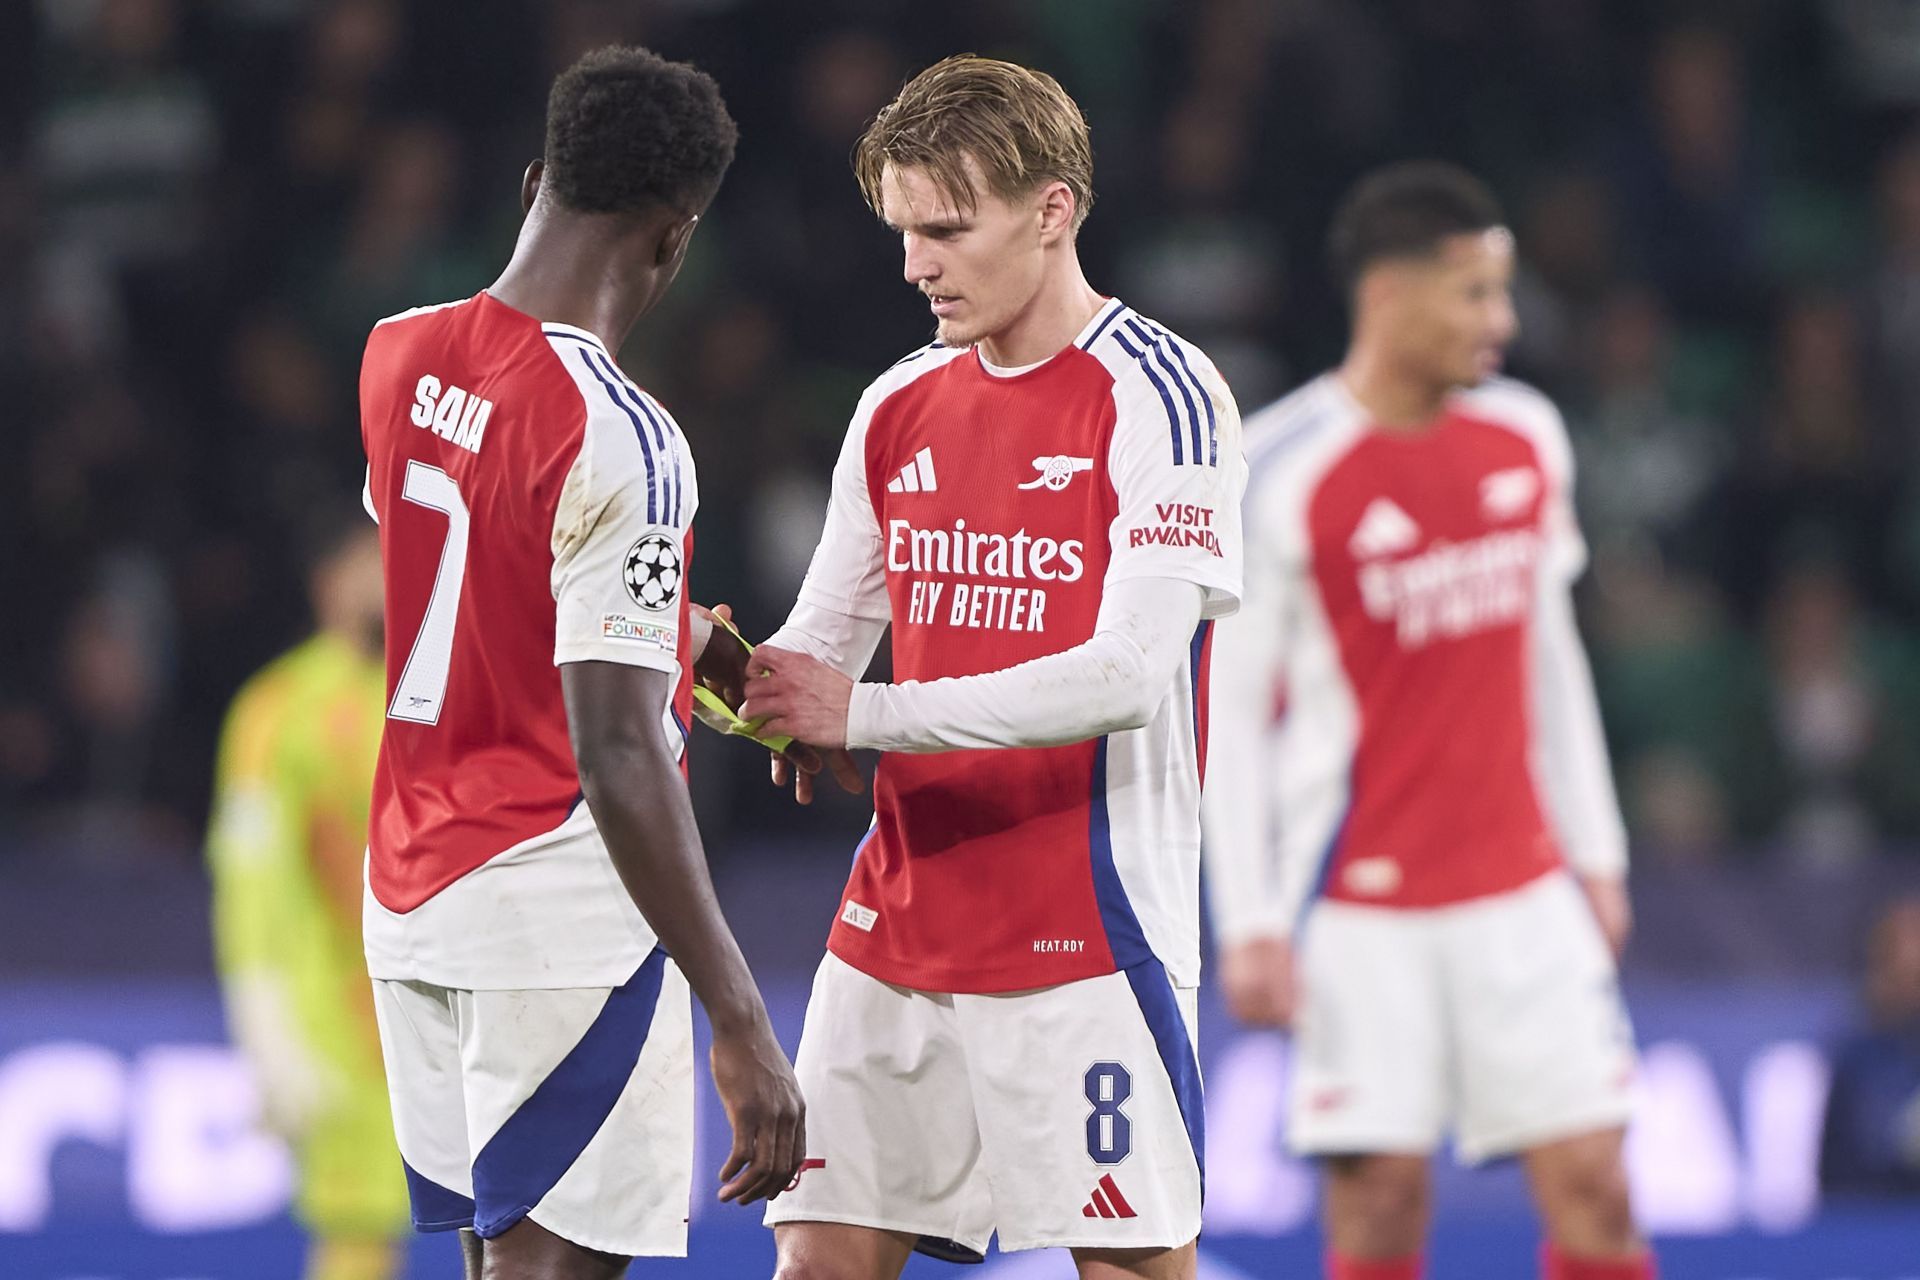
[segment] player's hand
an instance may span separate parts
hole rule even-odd
[[[715,1029],[710,1056],[712,1080],[728,1117],[733,1137],[732,1149],[720,1172],[719,1200],[746,1205],[761,1199],[771,1200],[793,1182],[806,1151],[804,1103],[793,1070],[763,1017],[755,1024],[733,1033]]]
[[[1231,1015],[1248,1026],[1287,1029],[1291,1026],[1299,1000],[1292,944],[1287,938],[1265,937],[1241,941],[1223,949],[1220,955],[1221,986]]]
[[[754,650],[748,661],[749,688],[739,713],[744,719],[759,723],[763,733],[785,735],[819,749],[833,750],[846,747],[848,713],[854,681],[811,656],[762,644]]]
[[[771,777],[775,787],[785,789],[791,782],[796,801],[802,805],[810,804],[814,794],[816,777],[824,769],[829,771],[842,790],[855,795],[865,790],[865,781],[853,756],[845,748],[829,749],[824,755],[796,741],[786,752],[772,756]]]
[[[1580,882],[1606,942],[1617,959],[1622,954],[1633,928],[1632,910],[1624,879],[1619,877],[1580,876]]]
[[[748,649],[726,632],[725,624],[732,621],[731,607],[723,603],[709,609],[696,604],[691,607],[694,613],[707,617],[714,630],[701,654],[694,662],[694,673],[699,682],[721,698],[728,707],[737,709],[744,698],[747,667]]]

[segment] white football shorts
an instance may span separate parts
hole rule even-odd
[[[499,1236],[524,1218],[586,1248],[623,1256],[685,1256],[693,1153],[693,1056],[690,1002],[685,979],[658,948],[621,987],[470,991],[397,980],[374,981],[376,1009],[398,1139],[418,1230],[439,1231],[471,1226],[483,1239]]]
[[[1301,991],[1289,1125],[1290,1143],[1301,1154],[1431,1153],[1451,1123],[1460,1159],[1474,1163],[1518,1152],[1548,1141],[1626,1124],[1636,1055],[1612,956],[1581,890],[1569,874],[1557,871],[1510,892],[1442,908],[1410,911],[1322,900],[1310,909],[1300,935],[1298,960]]]
[[[1204,1121],[1194,1037],[1195,991],[1174,988],[1157,960],[1111,974],[1032,991],[1000,994],[931,994],[878,981],[829,953],[817,970],[795,1067],[808,1107],[808,1157],[793,1187],[768,1206],[766,1222],[828,1221],[917,1234],[924,1252],[958,1261],[982,1254],[997,1230],[1001,1249],[1178,1247],[1197,1237],[1200,1226]]]

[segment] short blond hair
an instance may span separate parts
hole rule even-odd
[[[945,59],[916,75],[875,118],[855,146],[852,165],[864,196],[876,213],[882,209],[881,181],[886,167],[922,169],[957,208],[971,212],[976,202],[968,161],[975,163],[988,188],[1003,198],[1014,201],[1055,180],[1064,183],[1075,196],[1074,230],[1082,225],[1093,204],[1091,135],[1083,112],[1057,81],[1045,73],[1004,61],[964,53]]]

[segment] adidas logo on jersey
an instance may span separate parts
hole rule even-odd
[[[1082,1211],[1083,1217],[1112,1219],[1119,1218],[1134,1218],[1139,1215],[1121,1193],[1112,1176],[1108,1174],[1101,1177]]]
[[[933,492],[937,490],[937,481],[930,447],[923,447],[899,474],[887,483],[887,491],[895,493]]]
[[[1403,509],[1389,499],[1381,497],[1373,500],[1365,510],[1349,542],[1349,551],[1357,559],[1372,559],[1408,550],[1420,540],[1420,528]]]

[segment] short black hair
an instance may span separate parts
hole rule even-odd
[[[663,207],[689,214],[698,213],[714,195],[734,155],[738,132],[713,78],[689,64],[669,61],[641,47],[607,46],[587,53],[557,77],[549,94],[542,187],[565,207],[583,213],[633,214]]]
[[[1391,165],[1365,176],[1340,203],[1331,225],[1328,248],[1331,268],[1341,289],[1350,294],[1366,268],[1385,259],[1423,257],[1437,252],[1443,240],[1456,235],[1478,233],[1504,225],[1505,217],[1497,199],[1486,185],[1464,169],[1446,162],[1418,161]]]

